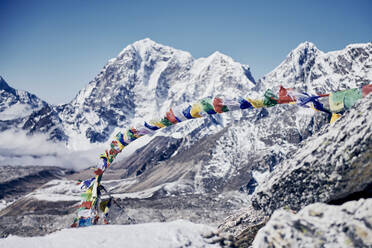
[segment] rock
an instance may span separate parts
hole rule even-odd
[[[365,98],[351,110],[347,112],[345,116],[332,125],[327,125],[317,134],[301,143],[298,150],[290,157],[279,164],[258,187],[251,198],[251,205],[240,210],[226,219],[219,227],[220,231],[230,232],[235,236],[240,247],[249,247],[257,231],[264,225],[275,210],[282,208],[298,211],[305,206],[317,202],[331,202],[337,204],[341,204],[349,199],[358,199],[362,197],[371,197],[372,167],[371,151],[372,151],[371,133],[372,119],[372,94]]]
[[[333,125],[328,125],[318,134],[312,137],[295,153],[291,159],[283,162],[276,168],[267,181],[259,186],[252,197],[252,204],[255,209],[260,209],[268,215],[272,214],[277,209],[286,206],[294,210],[298,210],[307,205],[317,202],[328,202],[345,197],[355,192],[366,190],[371,186],[372,180],[372,134],[371,130],[372,126],[372,93],[359,104],[349,111]]]
[[[258,230],[263,227],[269,218],[263,211],[254,209],[251,205],[248,207],[240,210],[234,214],[226,218],[222,224],[217,227],[220,232],[227,232],[232,234],[235,238],[234,244],[238,247],[249,247],[253,241],[254,238]]]
[[[358,201],[347,202],[340,206],[334,206],[321,203],[317,203],[307,206],[296,214],[286,210],[282,209],[275,211],[269,221],[257,234],[252,247],[372,247],[372,199],[361,199]]]

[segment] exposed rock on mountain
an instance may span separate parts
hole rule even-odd
[[[5,80],[0,76],[0,132],[11,129],[16,129],[21,127],[24,123],[26,118],[34,111],[40,110],[42,108],[48,105],[48,104],[40,99],[36,96],[25,91],[15,89],[9,86]]]
[[[274,212],[269,221],[258,233],[253,243],[253,247],[372,247],[372,199],[362,200],[348,202],[340,206],[335,206],[318,203],[308,205],[296,214],[289,212],[291,211],[281,209]]]
[[[288,206],[292,209],[298,210],[304,206],[316,202],[327,202],[341,198],[353,193],[364,190],[368,185],[372,183],[372,131],[372,95],[369,95],[363,102],[346,113],[344,117],[339,120],[333,125],[329,125],[318,134],[310,138],[293,156],[291,160],[283,162],[271,175],[269,180],[259,186],[252,198],[252,204],[257,209],[261,209],[270,215],[274,210],[284,206]]]
[[[332,125],[327,125],[318,133],[304,141],[293,155],[286,160],[281,162],[275,169],[258,187],[251,198],[252,204],[226,219],[224,223],[220,226],[220,230],[233,232],[240,242],[249,245],[256,231],[263,226],[274,211],[282,207],[298,210],[307,205],[317,202],[334,202],[338,199],[346,199],[355,192],[359,192],[359,197],[371,197],[372,168],[371,149],[371,124],[372,95],[370,95],[345,114],[345,116]]]
[[[40,133],[47,133],[50,140],[55,141],[61,141],[68,142],[68,137],[63,130],[62,121],[58,116],[58,112],[59,107],[46,106],[41,109],[32,113],[26,120],[22,128],[22,129],[27,130],[29,134]]]

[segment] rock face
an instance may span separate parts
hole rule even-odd
[[[323,129],[320,133],[312,137],[295,153],[291,159],[280,164],[267,181],[258,187],[252,198],[252,203],[255,209],[261,209],[269,214],[280,207],[287,206],[294,210],[298,210],[304,206],[316,202],[329,202],[346,196],[355,192],[361,191],[367,188],[372,182],[372,134],[371,130],[372,126],[372,95],[369,95],[366,99],[345,114],[345,116],[339,120],[333,125],[329,125]]]
[[[253,243],[253,247],[372,247],[372,199],[362,199],[358,201],[351,201],[339,206],[335,206],[318,203],[308,205],[296,214],[289,212],[291,211],[281,209],[274,212],[268,223],[259,231]]]
[[[372,168],[371,149],[371,130],[372,120],[371,116],[372,102],[372,94],[365,98],[333,125],[327,125],[316,134],[301,143],[297,151],[276,167],[274,171],[263,180],[251,197],[251,204],[228,218],[218,227],[222,231],[228,231],[233,233],[242,247],[247,247],[251,244],[256,231],[263,226],[274,211],[282,207],[295,210],[301,209],[307,205],[317,202],[332,203],[342,203],[354,197],[371,197]]]
[[[50,106],[48,105],[37,111],[35,111],[29,116],[25,120],[24,124],[22,128],[23,130],[27,130],[27,133],[31,135],[37,133],[44,133],[48,134],[50,140],[56,142],[63,142],[67,143],[69,137],[66,135],[62,125],[62,121],[58,115],[58,110],[61,107]]]

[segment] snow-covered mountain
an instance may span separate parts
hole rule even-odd
[[[70,138],[69,143],[71,147],[77,146],[84,138],[91,142],[104,142],[111,138],[115,129],[119,127],[123,128],[152,118],[161,116],[172,106],[194,101],[203,97],[216,95],[235,96],[247,92],[254,87],[255,83],[248,66],[235,62],[232,58],[217,52],[206,58],[194,59],[189,53],[156,43],[149,39],[144,39],[127,46],[117,57],[110,60],[103,69],[89,85],[81,90],[74,100],[65,107],[59,114],[67,134]]]
[[[247,65],[242,65],[226,55],[216,52],[206,58],[195,59],[187,52],[159,44],[149,39],[144,39],[131,44],[121,51],[117,57],[110,60],[101,71],[70,103],[60,106],[49,106],[39,113],[35,113],[28,120],[24,128],[32,133],[49,131],[52,140],[67,142],[70,148],[77,149],[83,149],[91,143],[100,143],[109,141],[115,132],[126,127],[163,115],[170,106],[175,106],[194,101],[207,96],[214,96],[218,95],[231,97],[244,96],[257,96],[256,91],[262,92],[268,88],[276,88],[280,85],[287,87],[299,87],[310,92],[323,92],[359,86],[364,83],[372,80],[372,43],[348,45],[344,50],[325,53],[316,48],[314,44],[308,42],[304,42],[294,49],[280,65],[256,83]]]
[[[36,96],[26,91],[21,90],[17,90],[9,86],[5,80],[0,76],[0,121],[12,120],[28,116],[34,111],[39,110],[47,105],[47,103]]]
[[[283,85],[287,87],[300,87],[310,93],[335,91],[349,88],[358,87],[362,84],[372,80],[372,42],[361,44],[351,44],[342,50],[325,53],[321,51],[311,42],[305,42],[300,44],[297,48],[290,52],[287,57],[279,66],[259,80],[261,87],[273,87]]]
[[[182,139],[177,141],[170,137],[166,142],[162,136],[151,141],[148,146],[129,158],[118,162],[112,169],[121,169],[121,178],[141,174],[140,183],[135,185],[127,185],[121,190],[126,191],[142,188],[141,184],[154,187],[170,182],[168,177],[159,177],[163,166],[174,168],[179,168],[178,175],[172,178],[173,182],[179,180],[180,185],[187,185],[185,189],[197,192],[223,192],[230,189],[252,191],[264,175],[269,173],[279,163],[297,149],[299,143],[315,133],[324,125],[329,122],[329,116],[296,106],[280,106],[259,110],[246,110],[228,115],[221,115],[220,125],[214,126],[212,121],[208,119],[192,121],[169,128],[170,133],[176,133],[180,131]],[[261,94],[267,88],[278,88],[280,84],[288,87],[307,88],[311,92],[325,92],[347,88],[357,87],[372,81],[372,71],[370,67],[372,56],[371,43],[365,44],[350,45],[341,51],[326,53],[319,51],[313,44],[305,42],[290,53],[280,66],[259,81]],[[338,70],[325,72],[320,80],[306,76],[315,71],[314,64],[316,68],[337,66]],[[344,74],[344,82],[338,82],[337,78],[341,80],[339,72],[350,70],[350,74]],[[258,92],[253,89],[247,93],[243,91],[241,95],[251,95]],[[193,174],[190,181],[184,182],[185,175]],[[349,61],[349,63],[334,62],[335,58],[339,61]],[[350,82],[345,87],[347,77]]]
[[[41,133],[47,135],[50,140],[59,141],[67,141],[67,137],[61,127],[61,120],[58,116],[58,107],[54,107],[39,98],[35,95],[23,90],[17,90],[9,86],[5,80],[0,76],[0,131],[7,131],[5,130],[15,131],[24,130],[28,134]]]

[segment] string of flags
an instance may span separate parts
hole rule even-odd
[[[95,176],[91,178],[78,183],[85,192],[81,194],[82,199],[79,207],[77,216],[74,220],[72,227],[85,226],[97,224],[98,218],[98,212],[101,210],[107,218],[111,200],[101,200],[101,182],[102,176],[105,171],[113,162],[119,153],[133,141],[145,135],[154,133],[158,130],[190,119],[201,118],[210,115],[219,114],[231,111],[246,109],[253,109],[267,107],[271,107],[282,104],[294,104],[306,108],[311,108],[317,111],[326,113],[331,116],[330,123],[334,122],[341,117],[343,112],[351,107],[360,99],[368,95],[372,90],[372,83],[363,87],[323,94],[312,95],[289,88],[285,88],[281,86],[277,95],[273,93],[270,89],[266,90],[262,99],[241,98],[232,99],[216,97],[212,98],[205,98],[195,103],[184,106],[177,106],[169,109],[163,117],[145,122],[139,126],[129,128],[122,132],[117,133],[114,140],[110,143],[110,149],[101,154],[102,164],[98,166],[94,172]],[[319,100],[328,96],[328,103]],[[105,218],[104,223],[109,223]]]

